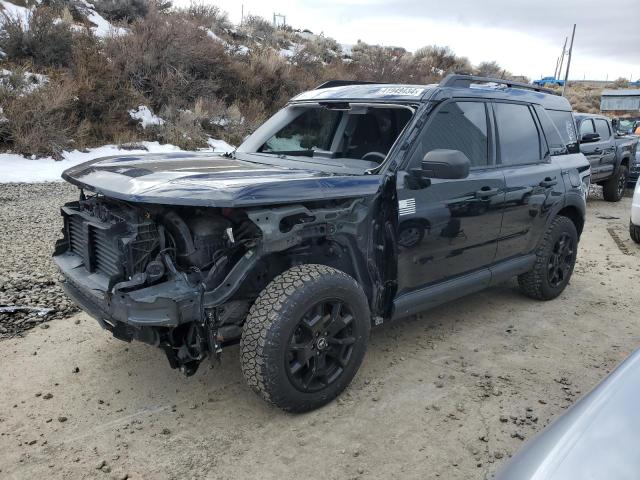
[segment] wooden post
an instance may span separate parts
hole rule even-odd
[[[572,52],[574,41],[576,26],[576,24],[574,24],[572,34],[571,41],[568,54],[567,65],[565,76],[565,79],[562,91],[562,96],[564,96],[568,81],[568,78],[570,69],[570,65],[572,56]]]

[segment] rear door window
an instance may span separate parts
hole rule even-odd
[[[595,127],[596,131],[599,135],[602,141],[608,140],[611,134],[607,121],[600,119],[594,119]]]
[[[528,105],[505,103],[495,103],[494,108],[496,120],[499,156],[502,165],[520,165],[540,162],[543,156],[541,152],[540,134],[531,110]]]
[[[549,148],[549,155],[561,155],[569,153],[565,141],[552,120],[544,108],[535,104],[534,109],[535,111],[541,126]]]

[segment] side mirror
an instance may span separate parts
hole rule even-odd
[[[591,143],[596,142],[600,140],[600,135],[597,133],[586,133],[581,136],[581,143]]]
[[[470,161],[466,155],[459,150],[437,149],[426,153],[421,164],[422,175],[427,178],[448,179],[462,179],[468,177],[470,166]]]

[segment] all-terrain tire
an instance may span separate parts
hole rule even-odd
[[[629,226],[629,230],[630,236],[633,241],[638,244],[640,244],[640,226],[637,226],[630,222]]]
[[[569,218],[562,216],[557,216],[552,221],[539,244],[536,250],[536,258],[533,268],[528,272],[518,276],[518,281],[521,291],[526,295],[532,298],[542,300],[551,300],[560,295],[568,283],[572,274],[576,259],[578,239],[576,228],[574,224]],[[566,271],[558,284],[554,285],[552,281],[550,264],[560,241],[565,237],[572,241],[572,253],[567,260]]]
[[[351,381],[360,366],[366,351],[371,325],[370,312],[366,296],[357,281],[345,273],[324,265],[307,264],[293,267],[276,277],[261,293],[251,308],[244,326],[240,344],[241,368],[246,381],[253,390],[266,401],[290,412],[304,412],[320,407],[337,397]],[[293,336],[298,334],[302,320],[310,309],[329,301],[336,301],[346,307],[350,313],[350,354],[338,377],[316,391],[306,391],[298,386],[293,379],[288,360]]]
[[[620,165],[616,174],[611,178],[603,183],[603,197],[605,201],[612,202],[617,202],[622,199],[626,186],[629,173],[626,165]]]

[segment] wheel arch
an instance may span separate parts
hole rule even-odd
[[[578,235],[579,239],[584,227],[585,220],[584,213],[580,210],[574,205],[567,205],[557,212],[556,216],[563,216],[568,218],[572,221],[576,228]]]

